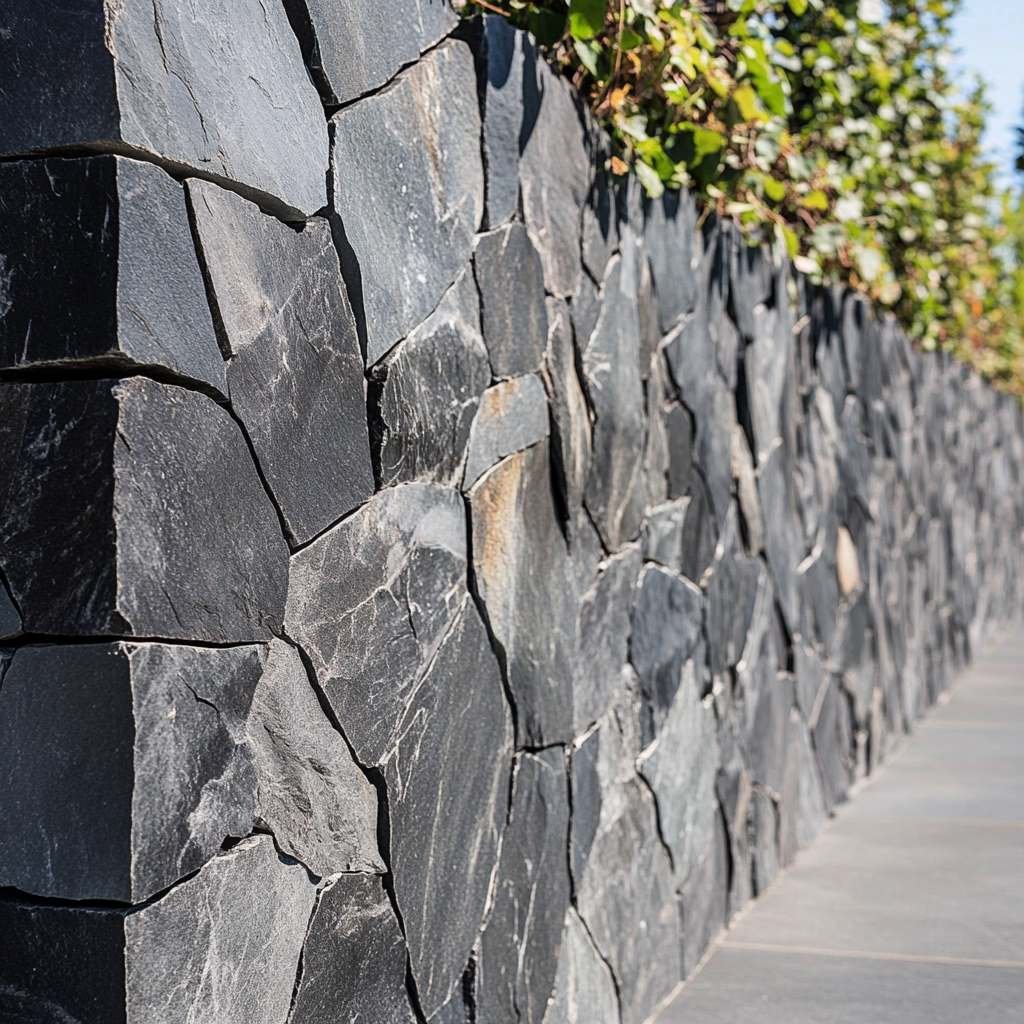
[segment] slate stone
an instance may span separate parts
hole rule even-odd
[[[696,227],[696,209],[692,196],[685,192],[667,191],[661,198],[650,200],[646,213],[643,236],[650,258],[657,301],[660,334],[668,334],[682,316],[691,311],[696,303],[697,279],[695,271],[698,254],[695,250],[699,237]]]
[[[753,459],[742,428],[737,425],[733,428],[732,439],[732,470],[736,483],[737,496],[743,527],[743,532],[747,549],[752,554],[757,554],[763,549],[765,529],[759,497]]]
[[[783,793],[787,757],[786,753],[789,736],[789,717],[794,704],[793,679],[777,672],[774,657],[767,660],[765,681],[754,698],[755,707],[752,725],[749,735],[749,755],[752,778],[777,796]]]
[[[527,102],[527,120],[520,132],[520,165],[521,199],[525,225],[542,261],[547,290],[556,297],[569,298],[575,292],[582,272],[581,251],[581,211],[588,192],[591,161],[579,102],[569,82],[555,73],[543,60],[529,62],[524,80],[524,95],[538,97],[538,103]]]
[[[115,145],[127,153],[227,183],[284,216],[300,220],[324,206],[327,134],[319,100],[303,66],[300,50],[282,6],[253,0],[209,0],[200,13],[183,11],[177,3],[103,0],[78,9],[57,27],[48,12],[30,0],[15,0],[6,5],[0,26],[0,65],[10,68],[9,85],[0,99],[0,122],[6,126],[0,148],[3,155],[26,154],[59,148]]]
[[[721,759],[716,788],[726,829],[730,868],[728,890],[728,916],[732,918],[752,897],[752,882],[750,808],[753,792],[752,781],[742,755],[742,751],[731,721],[723,716],[719,721],[719,743]]]
[[[500,1024],[541,1024],[555,983],[564,919],[569,906],[570,886],[566,854],[569,820],[569,795],[564,749],[555,747],[536,754],[521,754],[515,769],[510,820],[504,834],[493,905],[481,937],[476,1008],[478,1018]]]
[[[599,286],[588,275],[583,274],[570,301],[571,313],[576,341],[581,351],[589,339],[597,325],[601,310],[603,299]]]
[[[203,865],[228,837],[248,835],[253,825],[255,779],[244,727],[262,667],[262,651],[257,646],[216,649],[172,645],[115,643],[20,648],[6,671],[0,691],[0,784],[5,795],[0,830],[0,883],[37,895],[64,899],[141,902]]]
[[[678,498],[685,496],[689,488],[693,465],[693,444],[695,429],[691,414],[681,403],[673,402],[669,406],[665,416],[665,427],[667,435],[669,452],[668,479],[668,498]]]
[[[691,478],[691,485],[682,529],[680,569],[683,575],[694,582],[701,583],[713,561],[718,541],[718,529],[707,488],[702,475],[695,471]]]
[[[594,414],[592,464],[585,494],[586,505],[608,549],[617,550],[638,535],[643,513],[644,494],[643,465],[637,455],[643,443],[645,431],[643,391],[639,368],[639,325],[633,297],[624,279],[622,259],[616,258],[610,263],[604,285],[604,300],[598,322],[583,350],[583,366],[586,391]]]
[[[602,959],[575,909],[570,908],[566,915],[552,999],[543,1018],[545,1024],[620,1024],[619,1003],[613,978],[607,965]]]
[[[361,765],[381,764],[395,744],[405,712],[425,672],[459,612],[466,583],[466,514],[459,493],[432,484],[412,483],[383,490],[347,519],[293,557],[285,624],[286,634],[307,655],[323,693]]]
[[[680,399],[693,415],[698,429],[709,418],[716,385],[720,383],[711,333],[708,324],[707,297],[702,295],[694,312],[685,316],[682,322],[668,333],[662,346]]]
[[[536,372],[541,367],[547,343],[548,321],[544,290],[544,271],[540,256],[522,223],[512,223],[478,236],[473,257],[474,274],[480,293],[483,336],[489,353],[493,375],[498,379]]]
[[[517,744],[534,747],[570,740],[573,718],[573,684],[576,668],[575,626],[577,611],[572,566],[559,523],[551,487],[548,443],[542,442],[506,459],[478,481],[469,494],[475,586],[500,655],[516,711]]]
[[[682,533],[690,499],[682,499],[663,503],[647,510],[641,540],[641,550],[645,561],[655,563],[677,573],[682,573]]]
[[[709,401],[706,418],[697,417],[697,436],[693,460],[703,473],[714,514],[720,528],[724,523],[729,510],[732,487],[732,436],[737,422],[735,402],[732,393],[716,375],[709,386]]]
[[[845,800],[854,777],[855,765],[854,740],[849,706],[839,686],[833,681],[832,685],[826,690],[817,722],[813,730],[813,741],[821,776],[825,805],[829,810]]]
[[[684,885],[698,868],[713,840],[718,811],[715,787],[719,758],[714,710],[710,702],[702,699],[697,665],[689,660],[681,670],[682,679],[656,741],[642,754],[638,764],[639,770],[650,786],[658,807],[661,834],[670,849],[676,882]]]
[[[407,956],[404,940],[389,900],[378,877],[362,874],[343,874],[327,883],[318,894],[303,948],[301,966],[289,1024],[332,1024],[339,1019],[354,1020],[368,1024],[412,1024],[416,1019],[409,1003],[405,981]]]
[[[543,376],[549,400],[553,468],[559,483],[567,517],[571,518],[581,511],[590,464],[592,447],[592,431],[589,409],[578,372],[570,307],[562,300],[548,299],[549,334]]]
[[[724,824],[719,813],[715,818],[711,839],[697,868],[681,891],[680,899],[682,920],[684,977],[691,977],[710,945],[726,926],[729,918],[729,844]]]
[[[447,41],[397,77],[390,87],[343,109],[330,120],[333,209],[343,222],[343,270],[358,313],[365,316],[365,357],[371,366],[431,313],[472,253],[473,237],[483,214],[483,176],[479,138],[480,128],[473,57],[465,42]]]
[[[21,631],[22,625],[21,615],[10,596],[2,576],[0,576],[0,639],[16,636]]]
[[[601,754],[602,728],[594,728],[579,740],[569,756],[570,770],[571,813],[569,845],[569,862],[574,894],[577,892],[585,873],[588,857],[600,824],[603,801],[601,769]],[[615,793],[609,790],[609,797],[614,797]]]
[[[275,1024],[286,1019],[316,891],[302,866],[282,860],[268,835],[250,838],[208,864],[198,875],[177,887],[155,903],[129,915],[123,920],[127,982],[126,1018],[130,1023],[155,1020],[172,1024]]]
[[[753,838],[751,844],[752,890],[755,897],[762,896],[776,878],[780,869],[778,844],[779,814],[771,794],[760,786],[755,786],[751,804],[751,829]]]
[[[825,822],[827,814],[819,773],[807,728],[796,711],[791,711],[785,747],[786,765],[780,804],[780,825],[779,829],[780,861],[784,867],[793,862],[797,853],[808,846],[817,836]]]
[[[799,582],[798,571],[804,559],[805,551],[799,520],[799,499],[795,490],[792,465],[785,448],[777,447],[766,457],[758,473],[757,492],[762,514],[764,551],[774,580],[780,606],[790,629],[794,631],[799,627]]]
[[[470,432],[462,487],[469,489],[488,470],[506,456],[530,447],[547,438],[550,431],[548,407],[544,386],[538,376],[532,374],[500,382],[483,392]]]
[[[432,314],[372,369],[369,402],[371,447],[379,487],[418,480],[454,485],[461,476],[470,430],[481,398],[491,379],[490,363],[480,330],[479,295],[469,268],[463,271]]]
[[[592,140],[594,156],[588,194],[582,212],[582,259],[586,277],[599,281],[603,279],[607,264],[620,242],[620,228],[615,189],[611,174],[605,169],[611,156],[607,138],[597,138]]]
[[[402,68],[412,63],[457,25],[457,17],[447,0],[359,0],[355,3],[340,3],[336,0],[285,0],[285,7],[301,44],[304,58],[325,105],[334,106],[347,103],[382,86]]]
[[[665,723],[683,680],[683,666],[693,653],[700,637],[703,623],[703,600],[700,590],[692,583],[657,566],[647,566],[640,579],[630,638],[630,660],[637,672],[643,704],[643,734],[646,742],[653,740]]]
[[[347,872],[382,872],[386,869],[377,847],[377,792],[354,761],[345,741],[325,716],[296,649],[276,638],[270,645],[266,666],[256,690],[247,729],[257,776],[256,815],[259,823],[273,834],[280,849],[321,877]]]
[[[784,397],[787,385],[796,373],[792,360],[792,331],[789,317],[781,314],[779,308],[767,309],[758,306],[753,312],[752,336],[743,353],[745,396],[751,423],[755,462],[759,465],[763,463],[776,445],[782,442],[784,429],[783,417]]]
[[[0,250],[0,367],[54,367],[70,364],[90,367],[137,366],[157,368],[227,394],[225,371],[190,230],[183,188],[160,168],[112,155],[80,159],[45,159],[0,164],[0,222],[4,225]]]
[[[467,599],[408,707],[395,747],[384,766],[391,830],[390,860],[396,901],[409,949],[410,965],[422,1011],[428,1019],[448,1001],[460,978],[483,921],[505,821],[512,750],[512,724],[503,691],[500,670],[473,602]]]
[[[263,490],[240,431],[227,413],[204,395],[141,378],[124,380],[2,385],[0,393],[0,565],[27,632],[66,635],[129,635],[225,643],[266,639],[282,620],[287,552],[272,505]]]

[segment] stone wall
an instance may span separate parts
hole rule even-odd
[[[60,5],[8,0],[0,13],[0,888],[0,1020],[71,1024],[640,1024],[670,995],[733,913],[764,888],[945,687],[990,623],[1022,610],[1024,429],[1020,407],[942,356],[921,354],[856,296],[815,288],[679,196],[654,203],[603,176],[604,145],[565,84],[502,21],[460,27],[440,0],[92,0]]]

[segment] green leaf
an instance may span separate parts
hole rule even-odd
[[[581,63],[594,78],[599,78],[598,62],[600,55],[600,49],[595,43],[574,38],[573,43],[574,49]]]
[[[761,120],[763,116],[763,109],[755,91],[749,84],[742,84],[733,91],[731,99],[736,106],[743,121],[750,122]]]
[[[600,33],[604,26],[607,4],[607,0],[571,0],[569,12],[569,23],[570,31],[575,39],[584,40],[592,39]]]
[[[559,41],[565,32],[566,22],[566,12],[547,9],[535,9],[530,12],[527,21],[527,28],[535,37],[541,46],[550,46]]]
[[[786,193],[786,188],[785,184],[770,176],[765,176],[763,180],[763,184],[765,195],[774,202],[780,202],[785,199]]]
[[[658,173],[644,162],[638,161],[635,166],[637,177],[647,193],[652,198],[659,198],[665,191],[664,185]]]
[[[806,12],[808,5],[808,0],[789,0],[789,7],[793,14],[798,17],[802,15]]]
[[[826,211],[829,206],[829,202],[827,194],[820,190],[813,190],[800,199],[800,205],[806,209],[820,211]]]

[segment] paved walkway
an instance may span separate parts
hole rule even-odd
[[[780,881],[742,916],[695,979],[690,982],[657,1024],[1011,1024],[1024,1021],[1024,630],[1020,636],[999,638],[957,682],[949,701],[933,711],[879,775],[837,817]]]

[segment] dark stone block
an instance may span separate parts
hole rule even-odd
[[[374,364],[432,312],[469,258],[483,211],[483,175],[479,137],[480,128],[473,57],[466,43],[449,40],[401,74],[390,87],[341,110],[330,120],[334,211],[344,226],[343,267],[357,310],[365,315],[367,365]]]
[[[665,416],[665,423],[669,453],[668,478],[668,497],[673,499],[685,496],[689,489],[693,465],[693,445],[695,429],[692,416],[682,404],[675,402],[670,404]]]
[[[545,1024],[620,1024],[619,1002],[612,974],[596,948],[586,928],[575,909],[570,908],[566,915],[553,995],[543,1019]]]
[[[697,583],[701,583],[714,560],[718,537],[718,529],[704,477],[696,471],[692,476],[689,496],[682,529],[681,542],[680,570],[685,577]]]
[[[548,323],[541,258],[522,223],[512,223],[478,237],[473,258],[474,274],[480,292],[481,318],[484,340],[489,353],[493,375],[498,379],[536,372],[541,368],[547,343]]]
[[[691,976],[710,945],[726,926],[729,916],[729,846],[727,834],[720,813],[715,818],[710,841],[704,851],[699,865],[681,891],[680,898],[683,935],[683,959],[684,977]]]
[[[0,164],[0,219],[4,238],[0,272],[0,367],[53,367],[68,363],[93,367],[136,366],[158,368],[227,394],[224,363],[216,337],[189,225],[183,188],[163,171],[151,165],[110,155],[76,160],[50,159]]]
[[[294,542],[303,544],[369,497],[373,490],[363,388],[363,369],[355,325],[327,220],[314,217],[299,232],[261,213],[257,207],[211,183],[191,181],[188,186],[198,237],[228,357],[228,380],[232,405],[245,426],[266,479]]]
[[[780,813],[779,839],[780,845],[780,861],[783,867],[792,863],[798,851],[807,847],[817,836],[825,822],[827,815],[819,773],[807,727],[796,712],[791,711],[785,750],[786,764],[779,809]]]
[[[255,779],[251,751],[246,742],[246,720],[262,668],[262,651],[255,647],[214,649],[148,644],[24,647],[13,657],[0,690],[0,786],[4,794],[4,814],[0,822],[0,883],[39,895],[66,899],[141,902],[195,870],[218,851],[226,838],[250,833],[255,813]]]
[[[0,17],[0,66],[7,68],[7,86],[0,97],[0,121],[5,127],[0,149],[4,155],[35,153],[60,148],[116,145],[138,156],[229,183],[285,215],[299,220],[325,206],[326,136],[321,104],[304,68],[300,50],[281,4],[266,5],[258,0],[211,0],[188,14],[170,0],[78,3],[56,22],[51,12],[32,0],[10,0]]]
[[[666,192],[661,198],[649,201],[643,235],[650,256],[657,301],[660,332],[667,335],[682,316],[691,311],[696,303],[697,286],[695,250],[699,237],[696,227],[696,209],[692,196],[684,192]]]
[[[88,381],[54,384],[2,384],[0,395],[0,566],[28,633],[126,635],[218,642],[261,641],[281,626],[288,550],[239,430],[228,414],[205,396],[139,377],[121,381]]]

